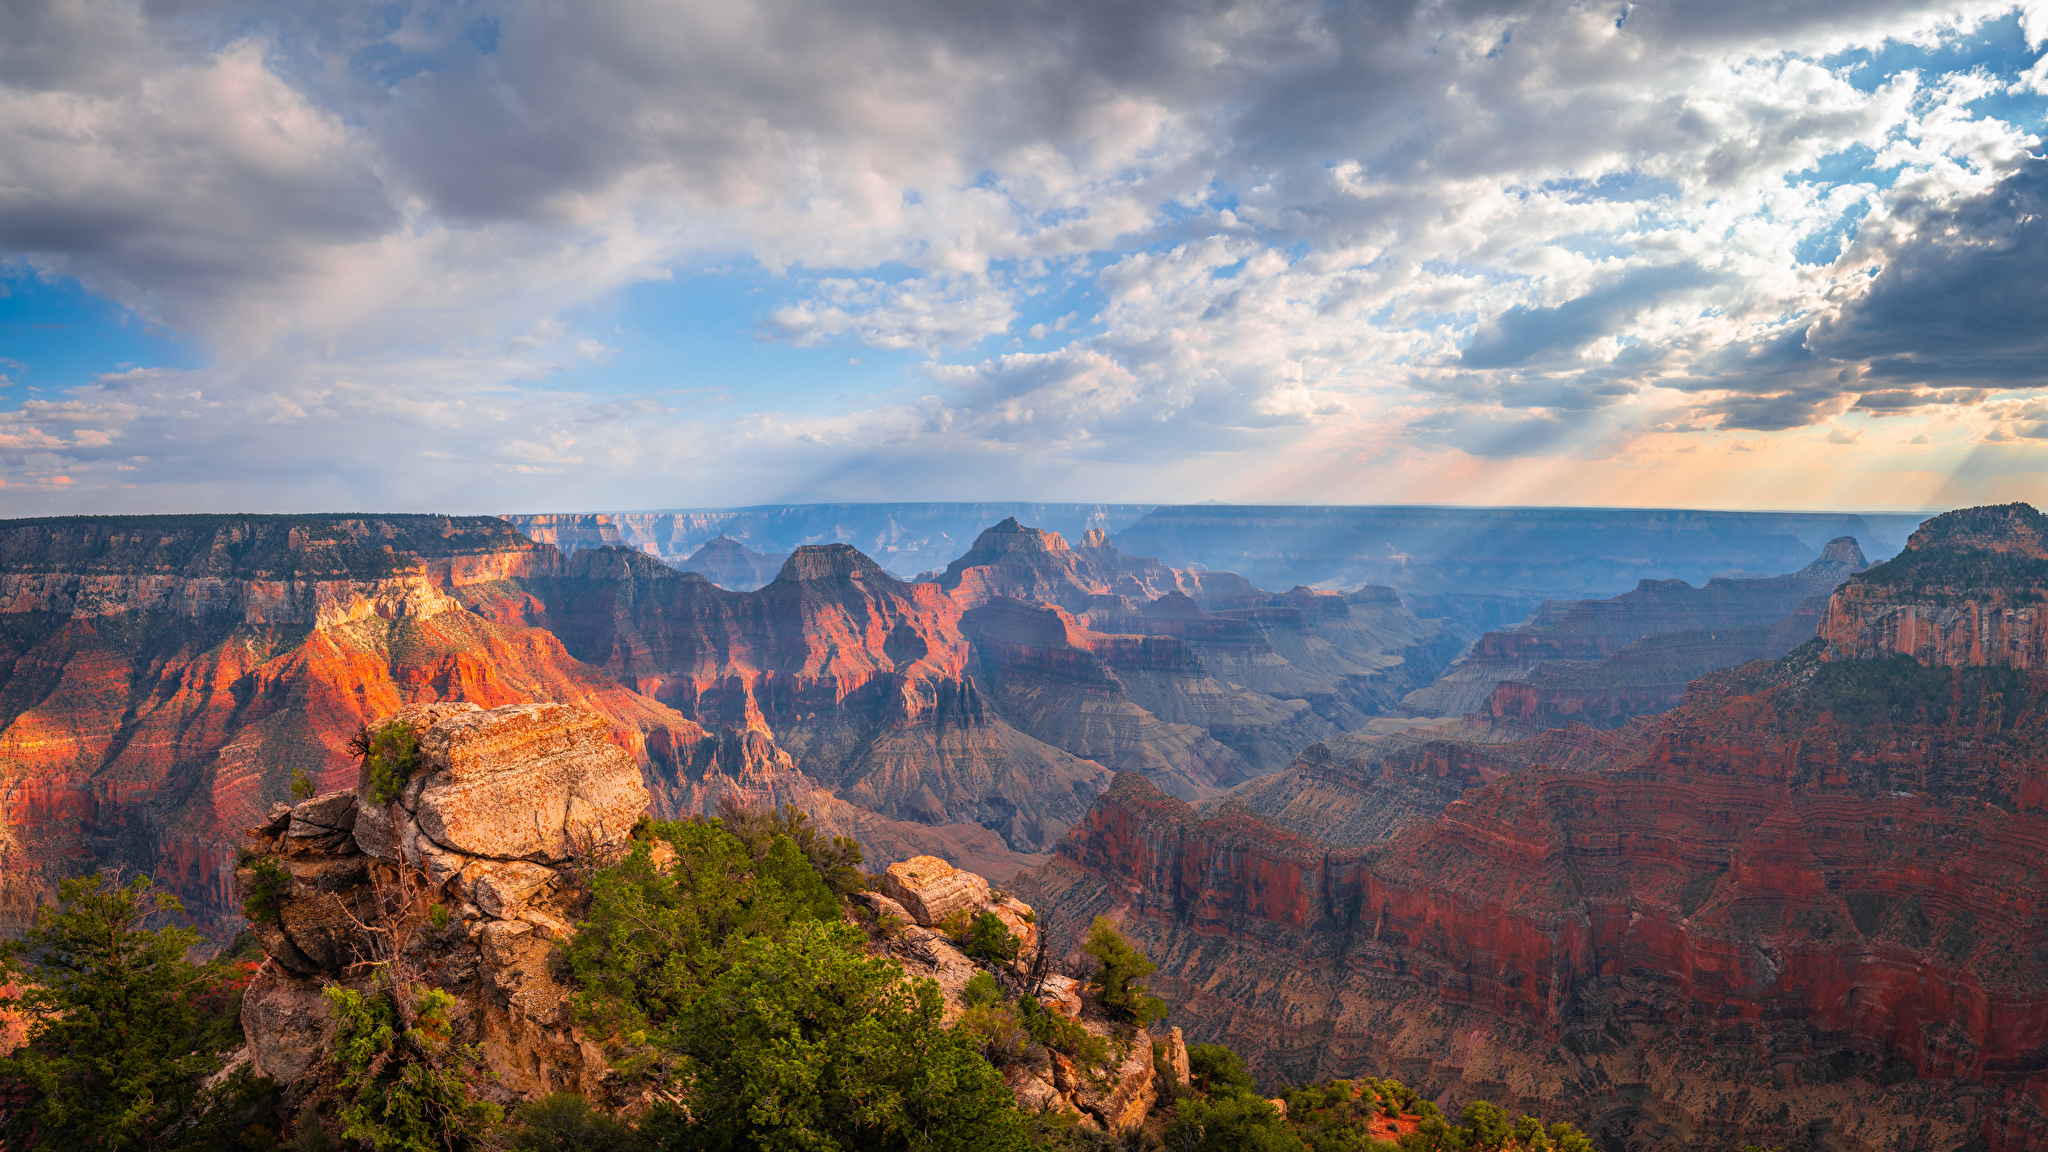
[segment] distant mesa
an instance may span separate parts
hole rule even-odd
[[[725,535],[721,534],[706,543],[677,566],[682,570],[702,573],[718,586],[734,591],[752,591],[772,581],[780,571],[788,557],[757,552]]]

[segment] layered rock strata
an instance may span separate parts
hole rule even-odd
[[[508,1103],[566,1089],[613,1108],[627,1104],[596,1043],[578,1031],[570,1017],[571,989],[557,982],[549,958],[588,898],[578,871],[606,863],[620,852],[648,801],[632,757],[604,739],[610,725],[600,716],[556,703],[483,709],[468,704],[408,706],[396,717],[419,727],[420,763],[399,800],[382,806],[347,789],[276,809],[268,822],[249,830],[249,850],[236,878],[245,894],[270,884],[263,871],[281,866],[287,877],[272,897],[277,913],[252,925],[268,957],[243,995],[242,1018],[253,1070],[286,1086],[286,1107],[300,1107],[320,1089],[335,1026],[323,987],[434,986],[456,996],[450,1016],[455,1042],[476,1045],[490,1076],[476,1086],[482,1097]]]
[[[1515,744],[1420,743],[1343,787],[1338,762],[1302,765],[1331,778],[1325,794],[1369,794],[1397,761],[1440,764],[1441,775],[1414,774],[1409,813],[1373,839],[1369,812],[1325,820],[1367,832],[1341,847],[1286,797],[1269,820],[1231,798],[1201,813],[1123,776],[1045,868],[1012,884],[1037,906],[1050,939],[1072,941],[1093,915],[1110,914],[1163,966],[1158,982],[1191,1035],[1257,1053],[1265,1076],[1296,1081],[1389,1072],[1457,1102],[1477,1095],[1587,1122],[1610,1146],[1658,1149],[1740,1143],[1903,1149],[2048,1147],[2048,890],[2035,864],[2048,844],[2048,681],[2032,671],[2020,616],[2029,543],[2042,522],[2028,508],[1930,520],[1891,573],[1877,568],[1839,589],[1827,610],[1831,632],[1782,659],[1704,677],[1675,711],[1606,734],[1578,726]],[[1900,619],[1952,610],[1983,625],[1899,655]]]
[[[1609,599],[1545,603],[1519,628],[1484,633],[1443,679],[1408,694],[1400,703],[1404,713],[1421,716],[1480,715],[1527,732],[1570,721],[1609,726],[1676,706],[1689,682],[1708,672],[1757,659],[1777,659],[1814,635],[1829,594],[1867,563],[1855,539],[1844,537],[1830,541],[1816,559],[1795,573],[1765,578],[1715,578],[1696,588],[1681,580],[1643,580],[1635,590]]]
[[[416,700],[459,700],[487,707],[544,699],[564,701],[607,717],[611,738],[634,757],[693,763],[716,758],[720,742],[679,712],[629,690],[573,656],[547,631],[485,620],[461,603],[463,589],[549,568],[562,558],[491,518],[194,516],[72,519],[0,523],[0,929],[15,928],[69,876],[108,865],[145,871],[176,890],[200,925],[224,940],[237,924],[230,864],[239,832],[285,796],[293,771],[305,771],[323,791],[351,785],[357,772],[345,746],[362,723]]]

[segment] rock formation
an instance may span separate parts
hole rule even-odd
[[[636,757],[695,763],[716,756],[718,741],[689,719],[577,660],[548,631],[483,619],[460,602],[466,589],[549,567],[561,554],[525,540],[494,518],[392,517],[180,516],[0,522],[0,858],[0,930],[11,931],[68,876],[109,864],[147,872],[176,890],[200,925],[225,940],[238,920],[229,872],[238,833],[286,795],[291,773],[303,770],[322,791],[353,785],[357,769],[344,748],[361,724],[415,700],[460,700],[488,707],[541,699],[559,700],[606,716],[611,738]]]
[[[1674,711],[1603,733],[1576,726],[1507,745],[1418,740],[1352,772],[1351,791],[1404,797],[1409,813],[1370,839],[1370,812],[1321,814],[1298,796],[1271,797],[1266,817],[1233,796],[1199,811],[1123,775],[1043,869],[1014,881],[1054,941],[1072,940],[1094,914],[1112,914],[1163,968],[1157,982],[1191,1036],[1258,1053],[1264,1075],[1296,1081],[1394,1071],[1453,1102],[1479,1095],[1590,1123],[1617,1146],[1640,1148],[1818,1141],[1844,1147],[2042,1149],[2048,1142],[2048,892],[2036,863],[2048,839],[2048,752],[2040,738],[2048,681],[2031,671],[2026,594],[2040,518],[2028,508],[1957,513],[1928,522],[1901,559],[1851,579],[1829,602],[1826,633],[1782,659],[1706,676]],[[1294,782],[1322,772],[1330,796],[1357,761],[1305,756]],[[1346,845],[1316,836],[1315,820],[1357,832]]]
[[[1023,978],[1039,942],[1033,909],[1015,898],[992,894],[986,881],[934,857],[921,857],[891,866],[879,892],[862,893],[857,897],[886,929],[883,947],[902,961],[908,974],[936,979],[945,997],[947,1018],[955,1021],[963,1011],[962,992],[979,969],[940,928],[951,917],[995,913],[1023,943],[1022,953],[1008,973]],[[1111,1057],[1109,1067],[1091,1073],[1057,1051],[1047,1053],[1044,1063],[1017,1063],[1004,1068],[1005,1077],[1020,1107],[1028,1112],[1055,1111],[1075,1116],[1081,1125],[1114,1133],[1138,1129],[1158,1099],[1153,1035],[1110,1024],[1071,976],[1048,975],[1038,996],[1049,1009],[1079,1024],[1084,1033],[1104,1041]],[[1187,1083],[1187,1052],[1179,1028],[1156,1036],[1170,1076]]]
[[[273,898],[277,913],[252,925],[268,958],[243,994],[242,1017],[253,1069],[286,1085],[288,1109],[317,1089],[335,1025],[322,989],[331,983],[365,990],[383,979],[440,988],[457,997],[451,1017],[456,1042],[476,1045],[492,1077],[478,1086],[485,1097],[509,1102],[567,1089],[616,1107],[617,1082],[592,1040],[580,1034],[569,1017],[571,990],[557,981],[548,959],[556,941],[566,937],[586,895],[579,871],[607,862],[621,850],[649,799],[632,756],[606,739],[611,725],[596,714],[559,704],[511,705],[488,710],[461,703],[409,705],[396,718],[419,727],[419,764],[399,799],[385,805],[346,789],[275,809],[267,823],[254,827],[236,880],[245,894],[268,884],[265,871],[281,867],[287,877]]]

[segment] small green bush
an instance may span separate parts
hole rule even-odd
[[[289,778],[288,785],[291,796],[296,800],[310,799],[316,795],[316,787],[312,779],[303,766],[293,768]]]
[[[1188,1053],[1191,1085],[1197,1090],[1210,1095],[1223,1095],[1253,1092],[1254,1081],[1244,1060],[1233,1050],[1223,1045],[1197,1044],[1188,1047]]]
[[[999,1003],[1005,998],[997,981],[988,972],[976,972],[967,982],[962,993],[962,1002],[970,1008]]]
[[[251,865],[253,874],[242,904],[243,915],[253,922],[280,925],[282,907],[289,897],[293,878],[280,859],[274,856],[257,856]]]
[[[1009,930],[1001,918],[994,913],[986,911],[975,917],[967,931],[964,951],[969,957],[985,963],[1006,964],[1014,961],[1022,944]]]
[[[1097,960],[1099,966],[1091,984],[1112,1015],[1144,1025],[1165,1017],[1167,1010],[1165,1003],[1151,993],[1141,980],[1157,970],[1157,965],[1125,939],[1107,917],[1098,916],[1094,920],[1082,950]]]
[[[362,759],[373,795],[379,804],[392,804],[400,798],[411,776],[419,767],[418,739],[415,730],[407,723],[393,719],[374,732],[365,725],[350,744],[350,751]]]
[[[973,1036],[978,1041],[985,1056],[992,1064],[1001,1067],[1022,1063],[1031,1038],[1014,1012],[1005,1005],[984,1003],[969,1008],[954,1026]]]
[[[638,1147],[637,1136],[631,1128],[597,1110],[581,1097],[571,1092],[557,1092],[517,1107],[512,1116],[512,1127],[505,1145],[513,1152],[629,1152]]]
[[[452,1046],[447,1011],[457,1003],[452,995],[438,989],[414,989],[415,1025],[406,1028],[389,993],[365,994],[332,984],[324,991],[337,1022],[335,1046],[330,1059],[339,1072],[338,1086],[344,1094],[337,1112],[343,1123],[342,1137],[364,1142],[375,1152],[464,1152],[481,1147],[488,1130],[502,1118],[501,1108],[472,1099],[468,1083],[477,1061],[474,1050]]]
[[[1017,1000],[1018,1015],[1025,1028],[1034,1041],[1046,1048],[1062,1053],[1085,1068],[1096,1069],[1107,1067],[1109,1056],[1106,1040],[1086,1031],[1080,1024],[1046,1008],[1027,994]]]

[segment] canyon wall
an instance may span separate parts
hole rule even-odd
[[[1714,670],[1758,659],[1777,659],[1815,634],[1830,593],[1868,564],[1855,538],[1830,540],[1816,559],[1796,572],[1774,577],[1715,578],[1696,588],[1682,580],[1644,580],[1635,590],[1606,600],[1548,601],[1518,628],[1484,633],[1441,680],[1408,694],[1400,703],[1404,713],[1422,716],[1476,715],[1527,732],[1572,721],[1609,726],[1676,706],[1689,682]]]
[[[1123,775],[1045,866],[1012,885],[1038,906],[1052,940],[1069,940],[1096,913],[1114,916],[1163,968],[1158,982],[1192,1041],[1226,1041],[1257,1058],[1268,1081],[1384,1073],[1423,1083],[1449,1103],[1479,1095],[1579,1117],[1612,1147],[1792,1146],[1907,1149],[2048,1148],[2048,885],[2037,865],[2048,838],[2048,678],[2035,671],[2026,585],[2044,521],[2029,508],[1930,520],[1891,573],[1880,566],[1835,592],[1823,634],[1782,659],[1715,673],[1695,683],[1675,711],[1602,734],[1580,726],[1512,744],[1417,740],[1366,763],[1322,755],[1197,810]],[[1406,807],[1374,834],[1371,810]],[[1924,638],[1903,619],[1946,621]]]

